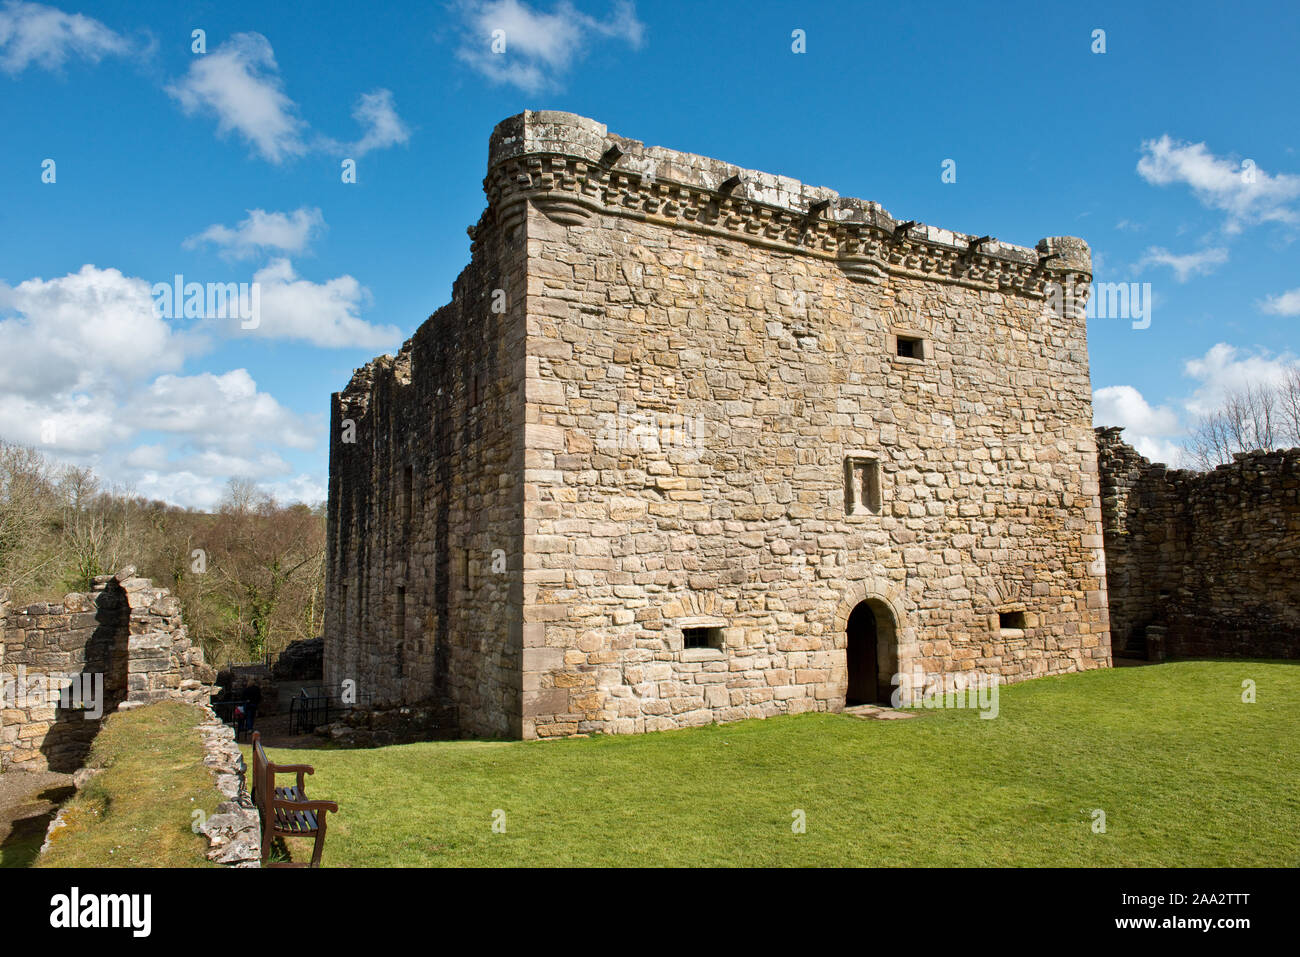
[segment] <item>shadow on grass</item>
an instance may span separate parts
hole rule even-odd
[[[75,786],[68,785],[44,790],[18,808],[10,823],[9,833],[0,845],[0,868],[27,868],[36,860],[50,824],[62,803],[76,792]]]

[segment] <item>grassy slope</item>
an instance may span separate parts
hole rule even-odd
[[[191,831],[195,809],[211,815],[218,800],[211,773],[201,763],[203,744],[195,728],[203,714],[191,705],[169,702],[109,715],[95,739],[88,766],[105,768],[70,803],[64,819],[69,825],[57,831],[50,850],[37,861],[41,867],[175,867],[206,866],[207,840]]]
[[[272,760],[316,765],[308,793],[340,802],[341,814],[331,816],[325,866],[674,865],[923,865],[1205,866],[1300,865],[1300,665],[1283,663],[1195,661],[1046,678],[1002,689],[1000,718],[985,721],[970,711],[928,711],[908,721],[866,721],[838,715],[809,715],[638,736],[587,738],[548,743],[441,742],[363,751],[279,751]],[[1241,703],[1241,682],[1248,677],[1258,684],[1258,703]],[[806,811],[807,833],[792,834],[792,810]],[[1106,811],[1106,834],[1092,832],[1093,808]],[[492,833],[492,812],[506,811],[506,834]]]

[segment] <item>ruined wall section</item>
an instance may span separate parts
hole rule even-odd
[[[1111,662],[1083,308],[1055,308],[1044,301],[1049,281],[1088,283],[1091,261],[1081,240],[1044,240],[1037,252],[921,226],[903,229],[880,207],[772,176],[611,136],[601,124],[567,114],[527,113],[498,126],[487,188],[495,206],[523,209],[529,235],[524,607],[524,734],[531,738],[591,731],[633,732],[843,706],[847,684],[844,623],[855,603],[870,598],[898,619],[896,668],[993,673],[1006,680],[1105,666]],[[882,475],[879,510],[854,516],[845,512],[845,459],[854,454],[878,460]],[[684,649],[685,627],[718,627],[722,647]],[[899,335],[924,341],[920,359],[898,356]],[[1023,629],[1000,628],[1003,610],[1024,612]]]
[[[455,706],[463,729],[472,734],[519,735],[522,500],[524,246],[519,223],[502,223],[490,209],[474,230],[473,259],[454,284],[452,302],[431,316],[397,354],[369,362],[332,401],[325,652],[325,680],[335,694],[348,679],[374,706],[436,700]]]
[[[70,771],[81,766],[104,716],[119,708],[135,707],[158,700],[177,699],[198,704],[208,703],[214,674],[204,661],[201,648],[191,644],[182,620],[180,603],[170,592],[137,575],[130,566],[114,576],[96,577],[90,593],[72,593],[57,602],[36,603],[21,609],[9,609],[7,595],[0,594],[0,762],[4,768]],[[83,691],[87,703],[96,688],[103,688],[98,716],[79,699]],[[63,695],[60,688],[75,682],[76,690]]]
[[[1098,428],[1097,432],[1112,629],[1116,648],[1145,655],[1147,628],[1156,625],[1168,655],[1300,658],[1300,456],[1300,449],[1243,454],[1210,472],[1174,470],[1146,459],[1120,438],[1120,428]]]

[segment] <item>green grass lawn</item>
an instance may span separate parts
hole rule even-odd
[[[924,711],[912,720],[881,721],[817,714],[633,736],[602,736],[553,742],[436,742],[368,750],[271,751],[272,760],[316,766],[307,791],[342,807],[330,820],[324,866],[698,865],[1141,866],[1300,866],[1300,665],[1292,663],[1191,661],[1040,679],[1001,689],[999,718],[987,721],[971,711]],[[1242,680],[1256,681],[1258,703],[1242,703]],[[806,813],[806,833],[791,832],[796,809]],[[1105,833],[1094,833],[1094,809],[1105,811]],[[493,813],[505,811],[505,833],[493,832]]]
[[[95,740],[86,766],[103,769],[65,805],[65,826],[54,833],[49,851],[36,860],[36,866],[70,868],[119,867],[210,867],[204,855],[209,841],[192,830],[195,811],[211,814],[220,798],[209,770],[201,764],[203,749],[196,727],[204,716],[197,707],[179,702],[164,702],[107,716]]]

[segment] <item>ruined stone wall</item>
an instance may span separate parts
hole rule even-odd
[[[1098,428],[1097,433],[1112,630],[1116,648],[1144,654],[1144,635],[1149,625],[1164,629],[1165,650],[1172,655],[1300,658],[1300,449],[1239,455],[1234,462],[1205,473],[1172,469],[1149,461],[1121,439],[1119,428]]]
[[[206,704],[210,690],[204,683],[212,679],[199,647],[191,645],[182,622],[179,602],[165,589],[155,588],[149,580],[136,577],[134,568],[125,569],[117,575],[95,578],[91,593],[72,593],[57,602],[32,604],[22,609],[10,609],[5,595],[0,600],[0,681],[4,681],[3,706],[0,710],[0,764],[5,768],[70,771],[80,767],[103,717],[114,710],[171,698]],[[74,676],[79,691],[89,693],[98,685],[87,684],[85,676],[102,676],[102,714],[93,718],[71,692],[64,708],[57,690],[50,696],[49,676]]]
[[[602,125],[562,114],[529,114],[498,126],[494,202],[528,199],[528,466],[525,472],[524,734],[637,731],[843,707],[847,688],[845,620],[856,603],[869,599],[893,624],[895,644],[881,661],[889,670],[978,671],[1010,680],[1109,665],[1110,654],[1083,306],[1053,309],[1043,298],[1052,280],[1090,271],[1087,247],[1077,240],[1044,241],[1038,252],[997,244],[922,226],[891,242],[896,223],[880,207],[788,180],[607,135]],[[876,513],[845,514],[846,458],[857,455],[881,464],[880,506]],[[721,627],[721,647],[684,649],[683,628]],[[999,611],[1023,611],[1025,628],[1002,629]],[[917,359],[899,356],[899,336],[920,340]]]
[[[381,357],[357,372],[345,390],[333,398],[324,678],[335,692],[348,680],[375,705],[434,700],[454,705],[470,734],[519,735],[521,542],[522,536],[524,246],[518,223],[501,223],[490,210],[474,232],[473,261],[454,284],[452,302],[430,317],[395,357]]]

